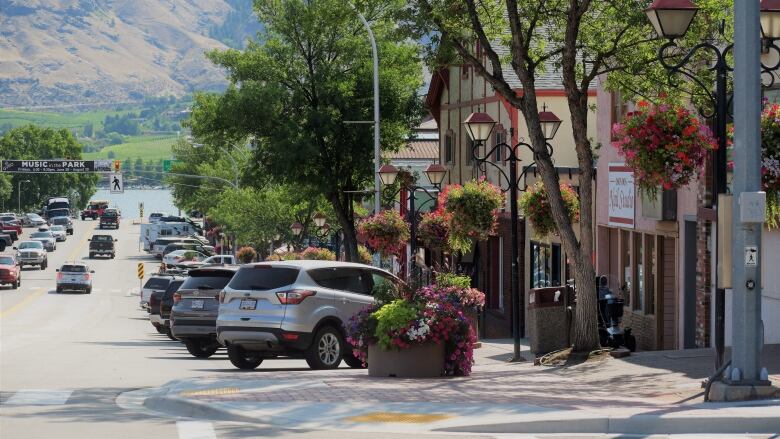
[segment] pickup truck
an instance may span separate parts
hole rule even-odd
[[[119,229],[119,216],[116,210],[110,209],[106,209],[100,217],[99,229],[103,229],[109,227]]]
[[[108,255],[112,260],[115,256],[115,243],[117,240],[110,235],[94,235],[89,240],[89,259],[93,258],[98,255]]]
[[[82,211],[80,215],[82,222],[86,218],[90,218],[96,220],[100,218],[108,205],[107,203],[90,203],[87,208]]]

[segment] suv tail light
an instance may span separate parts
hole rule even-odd
[[[224,291],[220,291],[218,295],[216,297],[219,303],[224,303],[225,297],[226,296]]]
[[[313,296],[317,293],[315,291],[305,290],[290,290],[292,291],[281,292],[277,292],[276,295],[279,300],[281,304],[290,305],[295,305],[299,304],[308,297]]]
[[[83,280],[90,280],[90,274],[84,274],[83,276]]]
[[[181,294],[179,293],[174,293],[173,296],[173,302],[174,304],[178,304],[181,300]]]
[[[62,280],[63,278],[63,274],[62,272],[58,272],[57,275],[57,280]]]

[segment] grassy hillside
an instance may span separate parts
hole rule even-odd
[[[30,124],[34,124],[47,127],[58,128],[75,128],[80,131],[87,123],[91,122],[95,130],[102,129],[102,124],[105,117],[109,115],[113,116],[123,114],[133,110],[132,108],[127,108],[120,111],[109,110],[105,111],[73,112],[64,113],[60,112],[38,112],[7,109],[0,109],[0,127],[9,128]]]
[[[109,151],[114,153],[113,158],[121,160],[140,158],[145,161],[152,160],[167,159],[171,158],[171,147],[177,140],[177,136],[158,136],[142,135],[129,138],[128,142],[103,148],[100,152],[83,154],[84,159],[90,160],[99,159],[109,159]]]

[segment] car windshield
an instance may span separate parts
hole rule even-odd
[[[49,212],[49,216],[50,218],[59,217],[65,217],[69,216],[69,210],[67,209],[57,209],[51,210],[51,209],[47,212]]]
[[[55,231],[65,231],[65,227],[62,225],[53,225],[50,230]]]
[[[230,288],[236,290],[269,290],[283,287],[292,284],[297,279],[299,272],[299,268],[285,267],[275,267],[270,265],[247,266],[238,271],[229,284]]]
[[[50,238],[53,236],[51,232],[36,232],[32,234],[31,233],[31,238]]]
[[[94,242],[113,242],[113,237],[110,235],[92,235],[94,236],[90,239]]]
[[[68,272],[85,273],[88,271],[86,266],[82,265],[63,265],[60,270],[62,272]]]
[[[113,211],[104,211],[103,216],[110,217],[117,216],[117,212]]]
[[[13,258],[8,256],[0,256],[0,265],[14,265],[14,263],[15,263]]]
[[[41,242],[33,241],[27,241],[19,244],[18,249],[42,249],[43,247]]]

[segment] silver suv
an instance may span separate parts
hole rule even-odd
[[[244,265],[220,294],[220,305],[216,324],[217,340],[228,348],[228,356],[232,364],[241,369],[255,369],[266,358],[287,357],[304,358],[312,369],[330,369],[338,367],[342,359],[351,367],[361,367],[361,362],[352,355],[345,342],[343,325],[353,315],[373,302],[374,286],[389,282],[394,283],[401,282],[388,272],[361,264],[325,261],[286,261]]]

